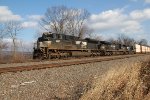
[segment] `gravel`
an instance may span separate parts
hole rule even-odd
[[[91,85],[94,80],[100,77],[106,72],[112,68],[117,68],[125,66],[129,66],[135,64],[145,61],[148,59],[150,59],[150,55],[145,55],[147,56],[143,56],[128,58],[117,60],[100,62],[85,64],[79,65],[75,65],[63,67],[38,70],[26,71],[14,73],[8,72],[10,73],[2,74],[0,76],[0,100],[61,100],[77,100],[81,97],[82,93],[91,88]]]

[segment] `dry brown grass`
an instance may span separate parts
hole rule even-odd
[[[136,63],[130,66],[124,66],[116,70],[117,69],[112,69],[101,78],[98,79],[93,86],[93,89],[89,90],[87,93],[83,94],[83,96],[79,99],[84,100],[149,100],[150,96],[150,65],[147,65],[146,61],[145,63]]]
[[[20,63],[30,61],[28,60],[32,59],[32,55],[21,53],[16,53],[15,56],[11,56],[14,54],[6,55],[1,55],[0,58],[0,64],[11,63]]]

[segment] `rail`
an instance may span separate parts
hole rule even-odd
[[[133,57],[140,56],[142,55],[127,55],[125,56],[117,56],[113,57],[115,56],[112,57],[112,56],[101,58],[92,59],[88,60],[73,61],[65,62],[56,63],[46,64],[31,65],[25,66],[10,67],[2,68],[0,68],[0,74],[10,72],[16,72],[21,71],[19,72],[24,71],[36,70],[49,68],[60,67],[66,66],[77,65],[91,63],[106,61],[121,59]]]

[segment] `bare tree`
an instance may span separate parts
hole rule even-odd
[[[0,60],[2,57],[2,50],[7,48],[7,44],[1,40],[0,41]]]
[[[148,43],[146,39],[141,39],[141,40],[137,42],[141,45],[147,45]]]
[[[0,51],[5,48],[7,47],[5,41],[4,43],[3,39],[6,35],[5,32],[6,31],[5,28],[5,24],[4,23],[0,23]]]
[[[17,21],[9,21],[7,22],[6,23],[6,32],[8,36],[8,37],[12,39],[13,47],[13,55],[14,59],[16,55],[16,50],[17,46],[16,42],[18,34],[19,34],[19,32],[22,28],[21,23]]]
[[[85,37],[89,38],[93,37],[94,40],[95,34],[93,33],[93,29],[89,28],[87,25],[83,25],[83,26],[79,35],[80,38],[87,38]],[[77,34],[77,36],[78,36],[78,35]]]
[[[66,25],[67,27],[65,28],[70,29],[68,31],[72,34],[78,36],[78,37],[82,37],[86,34],[84,33],[88,33],[89,29],[85,23],[90,14],[87,10],[83,9],[71,9],[67,12],[69,12],[68,24]]]
[[[120,34],[117,40],[118,43],[126,45],[133,45],[135,42],[135,40],[125,35],[121,34]]]
[[[6,30],[6,27],[4,23],[0,23],[0,58],[2,56],[1,53],[2,55],[2,50],[7,48],[7,44],[4,40],[3,42],[3,38],[7,35],[5,34]]]
[[[43,32],[39,30],[36,30],[35,34],[36,33],[34,36],[35,41],[38,37],[41,37]]]
[[[5,33],[6,29],[5,31],[5,24],[4,23],[0,23],[0,39],[3,39],[6,34]]]
[[[61,34],[69,34],[77,36],[82,37],[82,36],[85,32],[85,24],[86,20],[89,16],[90,15],[88,11],[84,9],[85,10],[81,9],[78,9],[68,8],[64,6],[57,6],[59,7],[54,7],[48,8],[46,12],[44,17],[42,19],[40,23],[41,26],[43,27],[48,31],[55,32]]]
[[[40,24],[43,26],[41,27],[43,27],[48,31],[53,31],[57,33],[63,33],[64,30],[63,29],[64,23],[66,20],[68,16],[67,13],[68,8],[67,8],[63,6],[59,7],[54,7],[48,8],[45,14],[44,19],[43,17]]]
[[[119,42],[117,40],[113,38],[109,38],[108,41],[114,44],[117,44]]]
[[[7,47],[7,43],[3,41],[1,41],[0,44],[0,53],[2,49],[6,49]]]
[[[103,37],[99,34],[91,33],[89,37],[90,38],[98,41],[102,41],[103,39]]]

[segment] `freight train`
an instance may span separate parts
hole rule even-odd
[[[47,59],[58,58],[71,57],[88,56],[103,56],[108,55],[106,56],[115,55],[122,55],[129,54],[142,53],[146,53],[150,52],[150,47],[148,46],[143,46],[136,44],[132,45],[128,45],[112,43],[107,41],[100,41],[93,39],[88,38],[82,39],[78,37],[70,35],[60,34],[48,32],[44,32],[42,36],[38,38],[37,43],[35,43],[34,48],[33,55],[33,59]]]

